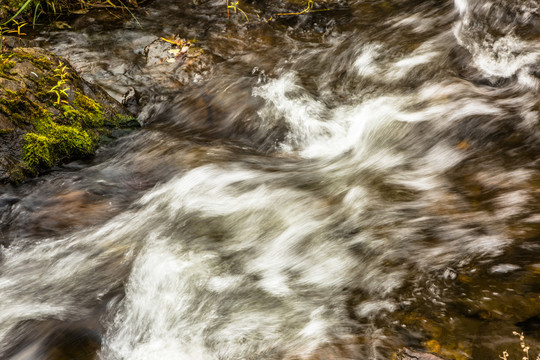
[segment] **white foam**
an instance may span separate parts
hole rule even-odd
[[[502,274],[516,271],[517,270],[521,267],[513,264],[499,264],[492,267],[491,266],[490,272],[493,273],[500,273]]]
[[[291,151],[303,147],[310,141],[315,138],[323,138],[331,134],[342,130],[338,123],[323,121],[325,108],[322,103],[310,96],[297,82],[295,73],[287,73],[281,77],[270,81],[266,84],[256,88],[253,91],[253,96],[257,96],[266,100],[267,105],[261,110],[259,114],[263,122],[262,126],[266,128],[271,128],[277,125],[286,126],[289,130],[286,139],[280,145],[284,151]]]
[[[356,312],[358,316],[363,317],[367,317],[379,314],[382,311],[392,312],[396,310],[398,306],[394,302],[387,300],[374,300],[372,301],[367,301],[363,302],[356,308]]]
[[[357,70],[357,75],[367,77],[375,75],[379,72],[380,69],[378,64],[377,57],[380,56],[383,46],[379,44],[367,44],[360,49],[360,54],[353,63],[353,67]]]
[[[456,7],[461,15],[463,15],[466,11],[468,7],[468,0],[454,0],[455,7]]]
[[[387,75],[388,80],[398,80],[403,78],[407,75],[416,67],[420,65],[424,65],[429,63],[439,55],[439,53],[434,51],[426,51],[428,52],[418,53],[413,55],[413,56],[402,59],[394,63]]]

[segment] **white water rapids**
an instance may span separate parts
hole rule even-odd
[[[444,299],[438,297],[459,269],[500,256],[516,241],[511,225],[518,221],[538,223],[537,209],[531,206],[537,193],[531,184],[538,172],[538,161],[528,155],[540,144],[538,104],[540,47],[538,38],[521,38],[515,28],[539,24],[539,2],[529,0],[512,1],[460,0],[439,5],[421,1],[411,12],[395,13],[378,24],[397,38],[386,40],[357,32],[331,37],[324,46],[293,50],[273,70],[269,78],[249,79],[248,93],[218,104],[223,108],[215,124],[201,126],[200,111],[187,109],[184,94],[153,120],[161,126],[130,135],[130,154],[118,150],[116,156],[97,166],[95,182],[106,183],[129,164],[143,173],[154,171],[161,162],[182,168],[150,188],[127,208],[99,224],[62,235],[29,240],[11,231],[10,246],[1,249],[0,278],[0,358],[14,360],[46,359],[48,329],[35,336],[37,324],[51,320],[73,322],[99,315],[101,344],[97,357],[104,360],[309,359],[386,359],[411,337],[387,330],[406,321],[396,314],[421,301],[444,313]],[[195,156],[183,151],[175,131],[186,128],[195,133],[202,127],[224,143],[194,141],[191,147],[199,149]],[[218,100],[240,83],[217,77],[207,86]],[[483,206],[460,180],[489,191],[489,206]],[[507,133],[519,133],[521,144],[505,143]],[[399,36],[410,37],[414,45],[401,47]],[[333,353],[327,351],[335,345],[345,349]],[[187,156],[205,159],[200,164]]]

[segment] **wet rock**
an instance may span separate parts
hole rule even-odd
[[[21,47],[30,47],[34,46],[33,42],[30,41],[22,37],[10,36],[4,36],[3,41],[4,50],[11,50],[15,48]]]
[[[0,183],[10,181],[16,183],[66,161],[93,155],[101,139],[111,136],[114,129],[133,126],[133,118],[123,106],[114,100],[103,90],[88,83],[77,75],[67,61],[39,48],[23,48],[15,47],[0,54]]]
[[[169,39],[160,37],[144,48],[144,52],[146,57],[146,66],[170,78],[178,86],[184,86],[191,82],[197,82],[208,73],[213,62],[212,56],[206,53],[192,41],[175,36]]]
[[[444,360],[444,359],[440,357],[430,353],[421,352],[406,348],[403,348],[396,354],[395,359],[398,360]]]
[[[138,109],[139,105],[139,101],[140,95],[133,87],[130,87],[127,92],[123,95],[122,104],[132,113],[136,113]]]

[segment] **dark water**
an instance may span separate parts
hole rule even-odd
[[[68,23],[72,29],[44,32],[35,40],[71,61],[84,77],[105,87],[117,100],[132,86],[142,95],[137,109],[143,128],[102,149],[93,162],[69,164],[18,188],[3,188],[0,197],[0,232],[3,244],[0,267],[0,359],[388,359],[402,347],[435,352],[449,359],[497,359],[506,348],[516,360],[523,355],[513,331],[523,332],[533,354],[540,350],[540,173],[539,169],[540,5],[537,1],[352,1],[317,3],[310,15],[269,17],[277,13],[304,9],[305,4],[255,2],[239,4],[251,20],[232,12],[228,21],[224,1],[195,2],[156,1],[136,14],[142,30],[134,20],[116,19],[108,13],[90,13]],[[156,64],[146,60],[144,48],[160,37],[176,35],[193,40],[203,53],[193,66],[176,59]]]

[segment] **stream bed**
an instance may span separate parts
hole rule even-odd
[[[450,359],[498,359],[505,349],[517,360],[523,355],[516,332],[523,333],[533,359],[540,350],[540,90],[540,2],[531,0],[365,0],[305,3],[250,1],[227,8],[225,1],[156,0],[134,13],[136,18],[95,10],[33,35],[34,42],[68,59],[82,77],[105,88],[118,101],[133,87],[138,97],[131,105],[144,127],[102,148],[93,160],[69,163],[18,187],[4,186],[0,191],[0,358],[12,360],[71,359],[135,360],[278,359],[391,359],[404,347]],[[278,15],[306,10],[300,15]]]

